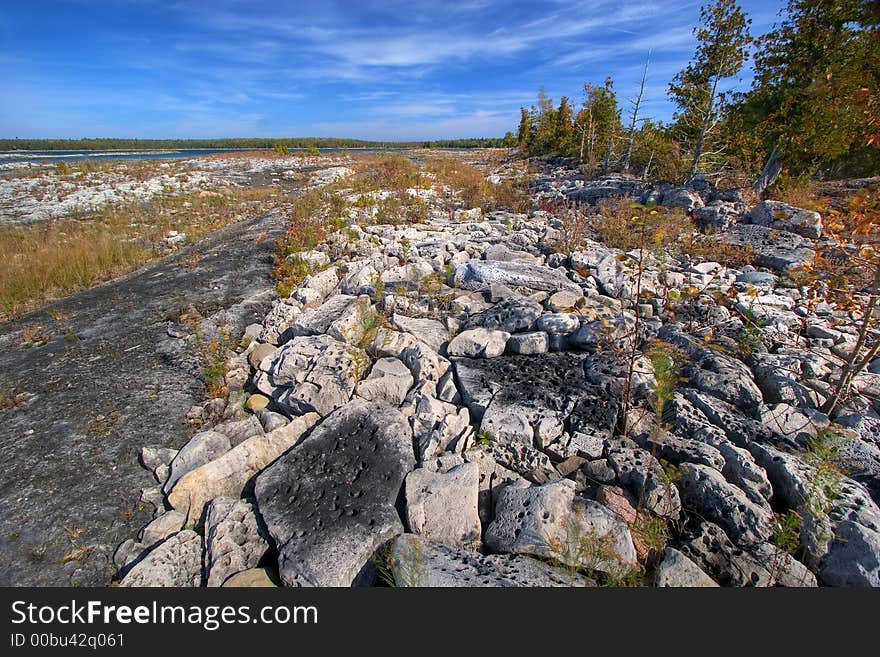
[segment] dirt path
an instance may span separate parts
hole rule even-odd
[[[0,412],[0,585],[105,585],[113,574],[112,553],[116,545],[148,521],[153,508],[139,504],[140,490],[157,483],[136,461],[143,445],[182,446],[194,430],[184,422],[187,411],[205,398],[194,341],[170,337],[167,326],[192,304],[205,316],[262,293],[261,298],[240,308],[243,323],[261,320],[269,300],[272,243],[283,227],[281,219],[272,213],[221,229],[192,246],[124,278],[78,294],[0,328],[0,385],[10,383],[30,397],[26,403]],[[21,347],[21,327],[42,325],[51,338],[42,346]]]

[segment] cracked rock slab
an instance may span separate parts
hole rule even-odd
[[[463,463],[444,472],[433,472],[425,468],[418,468],[407,476],[405,485],[406,512],[409,529],[432,540],[451,546],[476,546],[480,543],[481,529],[478,507],[480,469],[476,463]]]
[[[370,574],[372,556],[380,546],[404,530],[395,503],[405,478],[415,465],[411,430],[406,418],[397,410],[384,405],[355,400],[330,415],[299,445],[288,452],[257,477],[255,491],[258,509],[279,549],[279,572],[284,583],[290,586],[350,586]]]
[[[369,358],[363,350],[325,335],[294,338],[276,352],[268,371],[270,383],[277,388],[274,393],[275,401],[284,408],[297,415],[315,411],[323,416],[348,402],[353,393],[356,383],[369,367]]]
[[[239,497],[257,474],[295,444],[320,418],[317,414],[311,413],[296,418],[273,431],[251,437],[216,459],[188,473],[178,481],[168,495],[168,499],[173,508],[187,513],[188,522],[195,524],[201,516],[205,504],[215,497],[228,496]]]

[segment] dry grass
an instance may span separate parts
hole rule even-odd
[[[796,207],[824,213],[828,206],[830,200],[820,192],[818,182],[808,177],[794,177],[782,174],[777,180],[767,194],[768,199],[780,201]]]
[[[614,198],[600,204],[595,222],[596,228],[603,242],[609,246],[626,251],[643,248],[672,255],[681,254],[699,260],[717,262],[725,266],[738,267],[754,263],[754,253],[750,247],[731,244],[713,236],[701,234],[682,210],[658,207],[652,212],[641,212],[631,207],[633,200],[629,198]]]
[[[596,220],[596,227],[604,243],[611,247],[627,251],[639,248],[673,249],[688,236],[696,232],[696,228],[682,210],[657,207],[654,211],[641,213],[632,207],[634,199],[625,197],[607,199],[599,205]]]
[[[504,209],[516,212],[527,212],[532,208],[532,203],[525,187],[524,181],[503,180],[495,185],[487,181],[485,173],[474,166],[465,162],[461,158],[452,156],[430,157],[426,162],[426,168],[432,175],[438,184],[448,189],[447,203],[454,203],[458,198],[466,209],[478,207],[486,211],[497,209]]]
[[[163,238],[168,230],[177,230],[193,240],[213,230],[250,216],[254,216],[280,204],[284,200],[278,191],[268,188],[225,190],[218,195],[195,192],[186,195],[155,199],[150,202],[105,208],[86,220],[67,219],[26,226],[0,228],[0,322],[12,319],[43,304],[131,271],[163,253]]]

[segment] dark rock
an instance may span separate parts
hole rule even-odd
[[[348,586],[369,575],[370,560],[377,548],[404,530],[395,503],[406,475],[415,465],[411,431],[408,421],[399,411],[386,406],[355,400],[331,414],[305,439],[257,477],[255,491],[258,508],[279,551],[279,572],[286,585]]]

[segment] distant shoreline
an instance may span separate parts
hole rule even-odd
[[[303,150],[308,148],[353,150],[423,148],[480,148],[509,146],[502,138],[443,139],[412,141],[372,141],[342,138],[238,138],[200,139],[120,139],[107,138],[85,139],[0,139],[0,152],[13,152],[81,151],[98,152],[122,150],[258,150],[283,148],[290,150]]]

